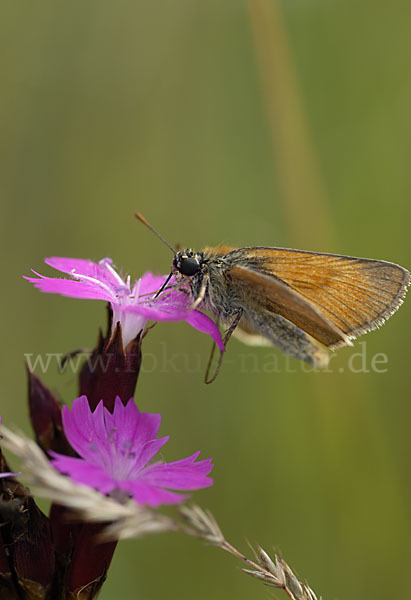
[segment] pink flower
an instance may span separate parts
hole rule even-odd
[[[113,332],[118,321],[121,325],[124,347],[137,336],[149,319],[156,321],[177,321],[184,320],[199,331],[209,334],[223,352],[225,348],[218,327],[208,316],[197,310],[190,310],[191,301],[186,294],[178,290],[166,290],[156,298],[155,295],[165,281],[165,276],[157,276],[147,272],[131,286],[130,275],[124,280],[113,266],[111,259],[106,258],[97,263],[83,259],[53,257],[45,259],[45,263],[54,268],[69,275],[71,279],[63,278],[46,277],[33,271],[37,277],[24,277],[43,292],[55,293],[70,297],[88,299],[102,300],[110,302],[113,313]]]
[[[154,507],[163,504],[178,504],[187,497],[169,490],[195,490],[212,485],[212,479],[207,476],[212,468],[212,458],[196,462],[199,452],[187,458],[169,463],[156,462],[148,466],[149,462],[170,437],[156,438],[161,422],[161,414],[141,413],[131,398],[125,407],[118,396],[112,413],[100,402],[94,412],[91,412],[86,395],[74,400],[71,412],[66,405],[63,409],[63,425],[67,439],[81,458],[75,458],[51,452],[52,462],[59,471],[68,475],[75,481],[97,489],[105,495],[120,490],[133,497],[137,503]]]

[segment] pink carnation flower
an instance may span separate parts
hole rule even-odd
[[[184,320],[199,331],[209,334],[223,352],[225,348],[218,327],[208,316],[197,310],[190,310],[191,301],[186,294],[178,290],[167,290],[155,298],[156,294],[167,278],[147,272],[131,286],[130,275],[124,280],[113,266],[111,259],[106,258],[96,263],[90,260],[56,257],[44,259],[46,264],[70,276],[70,279],[47,277],[34,272],[37,277],[24,277],[43,292],[54,293],[76,298],[102,300],[110,302],[113,313],[113,332],[118,321],[121,325],[124,347],[137,336],[148,320],[161,321],[177,321]]]
[[[187,458],[171,463],[158,462],[148,465],[149,462],[168,440],[169,436],[157,439],[157,435],[161,421],[161,414],[141,413],[131,398],[125,407],[118,396],[112,413],[100,402],[94,412],[91,412],[86,395],[75,399],[71,411],[65,406],[63,410],[63,425],[67,439],[80,458],[71,457],[51,452],[52,462],[59,471],[68,475],[75,481],[97,489],[105,495],[120,490],[133,497],[138,504],[156,507],[161,504],[178,504],[187,497],[169,490],[195,490],[212,485],[212,479],[207,476],[212,468],[212,458],[196,462],[199,452]]]

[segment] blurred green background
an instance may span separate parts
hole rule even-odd
[[[1,413],[5,422],[28,429],[24,353],[65,353],[82,346],[93,347],[99,326],[106,322],[102,304],[40,294],[20,278],[32,268],[49,273],[42,258],[53,255],[99,258],[107,256],[135,276],[147,269],[167,273],[171,253],[132,217],[138,209],[172,242],[199,248],[223,241],[233,245],[275,245],[387,259],[410,267],[411,38],[409,34],[411,4],[400,0],[387,3],[362,0],[214,1],[18,1],[0,7],[2,254],[3,258],[2,331],[3,368]],[[310,373],[266,348],[250,350],[233,340],[218,380],[212,386],[203,385],[203,369],[209,354],[210,341],[184,324],[165,324],[155,328],[145,343],[146,358],[135,398],[142,408],[163,413],[162,433],[173,436],[163,455],[171,461],[199,449],[215,459],[214,487],[194,495],[196,501],[212,510],[229,540],[247,552],[246,538],[278,551],[323,598],[380,599],[404,597],[410,561],[410,459],[409,326],[410,300],[387,325],[337,354],[328,373]],[[100,598],[241,599],[267,597],[267,590],[241,573],[234,558],[175,533],[120,543]],[[54,365],[42,378],[69,403],[76,395],[75,375],[59,376]],[[350,356],[364,350],[368,373],[349,370]],[[373,355],[387,354],[386,373],[376,373],[370,366]],[[163,362],[177,352],[177,373]],[[275,355],[279,372],[267,373]],[[351,364],[358,371],[362,365],[359,356]]]

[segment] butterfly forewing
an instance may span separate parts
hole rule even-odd
[[[241,287],[242,293],[247,295],[249,307],[258,306],[273,313],[280,315],[293,323],[326,346],[348,343],[349,341],[345,334],[325,316],[309,301],[278,278],[271,275],[267,275],[242,266],[234,266],[230,271],[229,275],[233,284]]]
[[[261,302],[268,303],[283,316],[330,348],[336,347],[382,324],[401,304],[410,281],[410,275],[407,270],[395,264],[382,261],[278,248],[267,248],[257,247],[234,250],[226,255],[226,260],[232,264],[229,275],[251,290],[258,290]],[[288,289],[288,295],[278,284],[277,280],[283,282]],[[299,300],[292,296],[292,291]],[[314,311],[308,310],[309,305]]]

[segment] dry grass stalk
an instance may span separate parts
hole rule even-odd
[[[219,526],[211,513],[197,506],[181,506],[180,511],[185,523],[182,530],[186,533],[205,540],[210,544],[218,547],[228,552],[246,564],[249,568],[242,568],[244,572],[269,586],[283,590],[291,600],[318,600],[312,589],[306,584],[300,581],[286,562],[275,554],[274,560],[259,546],[253,549],[255,560],[251,560],[239,551],[226,540]]]

